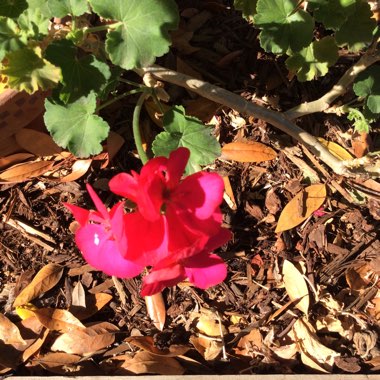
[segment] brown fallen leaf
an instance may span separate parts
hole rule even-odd
[[[296,339],[297,348],[301,355],[301,359],[304,364],[318,371],[326,373],[330,373],[336,357],[340,356],[340,354],[320,343],[313,327],[305,318],[299,318],[294,324],[292,328]]]
[[[181,375],[185,372],[184,368],[180,365],[178,361],[170,357],[166,357],[158,356],[146,351],[142,351],[137,353],[133,358],[129,358],[125,360],[121,367],[135,374],[156,374],[169,376],[176,375]]]
[[[206,123],[210,122],[218,110],[221,106],[221,105],[210,100],[202,97],[198,97],[198,98],[187,101],[185,105],[186,115],[196,117],[202,121],[202,122]]]
[[[105,293],[97,293],[95,294],[87,294],[85,298],[86,306],[84,309],[83,307],[77,308],[70,308],[70,312],[72,312],[74,316],[80,320],[86,319],[96,314],[100,310],[108,303],[113,299],[112,295]]]
[[[223,146],[221,158],[227,160],[232,160],[240,162],[253,162],[257,163],[265,161],[269,161],[274,159],[277,157],[277,153],[271,148],[261,143],[257,142],[233,142]]]
[[[149,116],[154,123],[158,126],[162,128],[163,128],[163,123],[162,118],[163,114],[169,110],[170,108],[169,106],[161,102],[160,104],[162,109],[161,110],[151,97],[144,102],[144,104],[145,108]]]
[[[8,155],[10,156],[0,158],[0,170],[3,170],[13,165],[19,164],[32,158],[35,157],[33,154],[27,153],[14,153],[16,154]]]
[[[221,325],[218,320],[215,314],[213,313],[209,313],[208,311],[204,311],[199,318],[198,323],[197,321],[196,327],[201,333],[211,337],[220,337],[228,333],[227,330],[224,325]]]
[[[283,266],[283,279],[286,291],[291,301],[297,301],[294,305],[306,315],[308,314],[310,299],[308,288],[305,280],[303,276],[297,268],[289,261],[285,259]]]
[[[45,173],[51,169],[54,165],[54,161],[35,161],[33,162],[28,162],[15,165],[7,169],[0,173],[0,184],[15,183],[22,182],[41,175]]]
[[[17,326],[12,322],[5,316],[2,314],[0,314],[0,341],[1,341],[5,344],[9,344],[11,345],[16,344],[20,344],[25,345],[26,343],[24,339],[23,339]]]
[[[62,150],[54,141],[51,136],[46,133],[27,128],[23,128],[15,134],[16,141],[23,149],[37,156],[51,156],[62,151]]]
[[[62,334],[56,339],[51,347],[51,351],[62,351],[71,354],[83,355],[85,356],[90,355],[97,351],[102,349],[114,343],[115,337],[115,333],[120,330],[114,325],[108,322],[101,322],[88,327],[84,330],[82,329]]]
[[[156,293],[156,294],[149,296],[144,297],[148,314],[153,323],[158,330],[162,331],[164,327],[165,323],[166,315],[166,310],[164,301],[161,293]]]
[[[246,335],[241,338],[238,343],[236,348],[234,348],[236,355],[246,356],[251,358],[256,356],[257,351],[261,351],[263,344],[263,339],[259,329],[254,328]]]
[[[31,360],[31,366],[35,366],[39,365],[46,369],[50,370],[54,373],[63,374],[71,373],[70,369],[72,365],[77,363],[81,360],[81,356],[77,355],[70,354],[57,352],[49,352],[45,355],[41,355]]]
[[[42,309],[32,310],[33,313],[41,323],[43,325],[50,330],[68,333],[72,332],[76,333],[80,330],[85,330],[85,326],[71,313],[67,310],[50,308],[40,308]]]
[[[63,272],[63,267],[57,264],[50,263],[45,266],[39,270],[32,280],[31,279],[33,272],[29,275],[28,281],[28,285],[19,293],[14,302],[14,306],[20,306],[27,305],[29,301],[33,300],[34,298],[38,297],[47,291],[51,289],[57,284],[61,277]]]
[[[160,349],[154,345],[153,337],[149,336],[132,336],[125,339],[125,341],[138,347],[141,349],[149,352],[156,355],[163,356],[173,357],[183,355],[189,350],[189,347],[180,345],[172,345],[167,349]]]
[[[324,202],[326,197],[326,186],[323,184],[315,184],[307,187],[296,195],[284,208],[280,215],[275,231],[276,233],[285,231],[295,227],[308,218],[312,213],[320,208]]]
[[[61,182],[71,182],[76,180],[83,176],[88,170],[91,165],[93,161],[92,159],[83,159],[81,160],[76,160],[73,164],[71,168],[71,173],[65,176],[59,178],[60,183]]]
[[[236,202],[234,195],[229,178],[228,176],[224,176],[223,179],[225,189],[224,191],[224,195],[223,197],[226,202],[228,205],[232,210],[236,210],[237,209]]]
[[[33,279],[31,283],[24,288],[16,298],[13,304],[14,307],[21,306],[26,304],[54,287],[59,281],[63,273],[63,267],[57,264],[49,263],[40,270]]]
[[[189,340],[196,350],[203,356],[205,360],[209,361],[214,360],[219,356],[222,351],[223,347],[223,343],[221,341],[211,338],[191,336]]]

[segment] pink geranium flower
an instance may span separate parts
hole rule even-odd
[[[201,253],[212,240],[213,249],[222,245],[230,239],[231,235],[229,231],[221,227],[222,217],[219,207],[222,201],[224,186],[222,178],[217,173],[197,172],[180,181],[189,157],[189,150],[185,148],[179,148],[170,154],[169,158],[159,157],[152,159],[144,166],[138,175],[135,171],[131,174],[123,173],[115,176],[110,182],[110,189],[115,193],[128,198],[137,204],[137,211],[125,215],[126,234],[128,246],[124,254],[128,259],[141,265],[150,266],[162,265],[168,257],[171,263],[186,259]]]
[[[125,232],[123,202],[116,204],[109,213],[106,208],[90,185],[87,185],[87,189],[98,211],[89,211],[80,207],[71,204],[65,203],[65,205],[73,214],[80,225],[75,234],[76,243],[88,263],[98,269],[109,275],[114,275],[118,277],[133,277],[141,273],[143,266],[137,264],[125,258],[123,253],[127,248],[127,241]]]

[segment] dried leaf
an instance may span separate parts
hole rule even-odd
[[[276,233],[285,231],[295,227],[305,220],[324,203],[326,196],[326,186],[323,184],[316,184],[305,188],[305,189],[297,194],[284,208],[279,218],[277,226],[275,231]]]
[[[166,310],[164,301],[161,293],[156,293],[156,294],[149,296],[144,297],[146,304],[147,312],[150,318],[157,329],[161,331],[163,330],[165,324],[166,314]]]
[[[49,263],[38,272],[30,284],[26,286],[16,298],[13,304],[14,307],[21,306],[26,304],[33,299],[38,297],[49,290],[53,288],[59,281],[63,273],[63,267],[59,265],[53,263]]]
[[[218,110],[222,106],[206,98],[200,97],[192,100],[187,101],[185,105],[186,115],[196,117],[206,123],[210,122]]]
[[[167,349],[160,349],[154,345],[153,337],[149,336],[132,336],[125,339],[125,341],[153,354],[161,356],[173,357],[183,355],[189,350],[189,347],[180,345],[172,345]]]
[[[145,108],[149,116],[154,123],[158,126],[162,128],[163,128],[163,124],[162,117],[164,113],[170,110],[169,106],[163,103],[160,103],[162,109],[159,108],[152,98],[148,98],[144,103]]]
[[[58,353],[50,352],[44,355],[39,356],[31,361],[31,365],[40,365],[44,368],[51,369],[53,370],[61,367],[66,366],[66,367],[79,362],[81,360],[81,356],[71,354],[63,353]],[[64,368],[62,374],[66,374],[65,373]],[[52,371],[56,373],[61,371]]]
[[[51,156],[55,154],[60,153],[62,150],[54,141],[51,136],[45,133],[34,130],[33,129],[23,128],[15,134],[16,141],[23,149],[37,156]]]
[[[309,324],[305,318],[301,318],[295,322],[292,329],[295,335],[297,345],[298,349],[301,354],[301,359],[304,364],[319,371],[327,373],[331,372],[334,362],[334,358],[340,356],[340,354],[333,350],[321,344],[316,335],[313,327]]]
[[[125,140],[122,136],[115,132],[112,131],[111,130],[107,139],[106,150],[107,148],[108,158],[107,163],[113,159],[124,144]],[[104,165],[102,165],[103,169]]]
[[[220,354],[223,348],[223,346],[222,342],[211,338],[191,336],[189,341],[195,348],[204,358],[205,360],[210,361],[216,359]]]
[[[223,333],[223,335],[227,334],[227,330],[224,325],[220,325],[219,321],[216,318],[214,314],[202,313],[196,325],[196,328],[202,333],[209,336],[214,337],[220,337]]]
[[[338,144],[334,142],[330,141],[328,141],[322,138],[318,138],[322,145],[324,145],[330,152],[333,155],[337,158],[341,160],[352,160],[353,156],[345,149]]]
[[[185,371],[183,367],[174,358],[158,356],[146,351],[141,351],[136,354],[132,359],[127,359],[122,365],[122,367],[135,374],[156,374],[169,376],[174,375],[182,375]]]
[[[114,325],[108,322],[102,322],[86,328],[85,330],[78,330],[63,334],[56,339],[51,348],[52,351],[62,351],[71,354],[75,354],[87,356],[114,343],[115,337],[115,333],[120,330]]]
[[[293,301],[298,301],[295,306],[305,314],[308,315],[309,304],[310,300],[308,288],[305,280],[303,276],[295,266],[289,261],[285,259],[283,266],[283,279],[285,287],[289,297]]]
[[[79,320],[83,320],[88,318],[94,315],[108,303],[113,299],[112,295],[105,293],[98,293],[94,294],[90,294],[86,295],[86,308],[73,308],[75,309],[70,308],[70,310]]]
[[[71,169],[71,173],[59,179],[60,182],[71,182],[76,180],[83,176],[88,170],[93,160],[91,159],[83,159],[81,160],[76,160],[72,166]]]
[[[43,325],[50,330],[63,332],[64,333],[68,333],[72,332],[76,333],[80,330],[85,330],[85,326],[71,313],[67,310],[50,308],[41,308],[43,309],[34,310],[33,313],[41,323]]]
[[[1,341],[5,344],[11,344],[9,345],[18,344],[26,344],[25,340],[23,339],[17,326],[10,321],[7,317],[2,314],[0,314],[0,341]]]
[[[265,161],[273,160],[277,157],[277,153],[271,148],[261,143],[257,142],[233,142],[228,144],[227,144],[222,147],[222,154],[221,158],[227,160],[232,160],[240,162],[253,162],[257,163]]]
[[[236,348],[234,349],[236,354],[238,355],[247,356],[252,358],[253,357],[257,355],[254,353],[261,350],[263,345],[263,341],[262,336],[259,329],[255,328],[250,331],[250,333],[242,337],[239,341]]]
[[[13,165],[15,165],[23,162],[26,161],[31,158],[36,157],[32,154],[28,153],[17,153],[6,157],[0,158],[0,170],[3,170]]]
[[[51,169],[54,165],[54,161],[36,161],[34,162],[29,162],[18,164],[0,173],[0,184],[9,183],[15,183],[22,182],[41,175],[45,173]]]
[[[236,202],[234,195],[229,178],[228,176],[224,176],[223,179],[225,189],[224,192],[224,199],[228,205],[232,210],[236,210],[237,209]]]

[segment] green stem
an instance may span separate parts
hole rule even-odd
[[[84,33],[93,33],[110,29],[115,29],[117,26],[122,25],[122,22],[116,22],[116,23],[101,25],[94,27],[84,28]]]
[[[119,78],[118,81],[124,83],[137,87],[143,87],[145,86],[136,82],[131,81],[123,78]]]
[[[142,143],[142,137],[141,135],[139,122],[140,118],[141,109],[145,100],[145,99],[148,95],[146,91],[144,91],[140,96],[136,104],[133,115],[133,133],[136,147],[140,158],[143,164],[145,164],[148,160],[149,159],[146,153],[143,148]]]
[[[122,99],[127,96],[142,92],[143,91],[145,91],[142,89],[136,89],[129,91],[119,95],[109,100],[97,107],[96,111],[99,111],[116,102]]]

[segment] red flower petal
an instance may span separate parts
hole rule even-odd
[[[138,181],[139,175],[133,171],[133,175],[125,173],[121,173],[116,175],[110,180],[109,184],[110,190],[114,193],[127,198],[133,201],[133,202],[137,202],[137,198],[139,190]]]
[[[171,153],[168,160],[167,165],[167,188],[171,189],[178,185],[180,181],[188,161],[190,154],[189,149],[181,147]]]
[[[74,216],[74,217],[78,223],[82,226],[83,226],[88,222],[90,214],[90,211],[69,203],[64,203],[64,206],[70,210]]]

